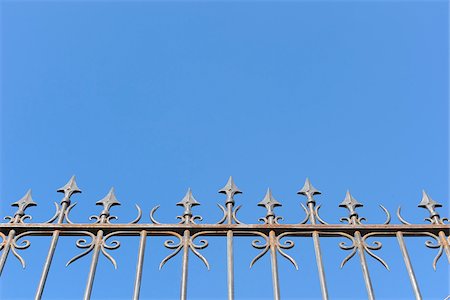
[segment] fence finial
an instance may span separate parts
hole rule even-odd
[[[15,216],[17,216],[21,217],[25,215],[25,212],[26,208],[31,206],[35,206],[38,204],[34,202],[31,195],[31,189],[29,189],[25,195],[22,198],[15,202],[10,205],[18,207],[18,210],[16,211]]]
[[[282,204],[276,200],[273,196],[271,191],[269,187],[262,201],[261,201],[256,205],[267,208],[267,212],[265,218],[259,219],[265,222],[267,224],[271,224],[272,220],[273,220],[276,224],[278,219],[281,219],[281,217],[273,218],[275,217],[274,208],[278,206],[282,206]]]
[[[362,207],[364,205],[360,203],[351,195],[351,194],[349,190],[347,190],[345,199],[339,204],[339,207],[347,208],[349,210],[350,216],[350,217],[354,215],[358,215],[355,209],[358,207]]]
[[[106,196],[102,199],[96,202],[96,205],[103,205],[104,208],[100,215],[101,216],[103,215],[107,217],[110,215],[109,211],[112,206],[119,205],[121,204],[117,199],[115,195],[115,192],[114,187],[112,187]]]
[[[306,180],[304,186],[296,193],[303,195],[307,197],[307,203],[310,202],[315,202],[315,200],[313,198],[313,196],[317,194],[321,194],[321,192],[314,187],[311,183],[308,177]]]
[[[233,198],[235,194],[239,194],[242,193],[239,189],[235,184],[233,179],[232,176],[230,176],[227,183],[226,184],[223,188],[219,190],[219,193],[222,193],[227,195],[226,204],[229,203],[229,202],[234,204],[234,200]]]
[[[70,198],[73,194],[77,193],[81,193],[81,191],[77,185],[75,178],[75,175],[73,175],[67,183],[62,187],[57,190],[57,192],[65,193],[64,194],[64,199],[60,202],[70,202]]]
[[[442,207],[442,204],[439,203],[435,201],[427,194],[425,190],[423,190],[422,193],[422,197],[421,201],[418,205],[418,207],[425,208],[430,212],[430,218],[432,218],[435,216],[439,217],[439,213],[434,209],[437,207]]]

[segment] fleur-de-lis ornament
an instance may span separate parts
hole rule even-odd
[[[311,202],[314,203],[315,203],[313,196],[317,194],[321,194],[321,192],[314,187],[311,183],[309,179],[310,178],[307,178],[304,185],[301,190],[300,190],[296,193],[299,194],[303,195],[307,197],[307,203]]]
[[[346,221],[350,224],[356,225],[357,224],[361,224],[361,220],[365,219],[363,218],[359,218],[357,211],[356,213],[356,208],[359,207],[363,207],[363,204],[359,203],[351,194],[350,191],[347,190],[345,199],[339,204],[339,207],[347,208],[349,210],[349,214],[348,218],[341,218],[341,221]]]
[[[435,201],[427,194],[425,190],[423,190],[422,193],[422,197],[421,201],[418,205],[418,207],[424,208],[428,210],[430,214],[429,218],[426,218],[426,220],[433,224],[443,224],[443,221],[448,219],[446,218],[441,219],[439,213],[434,209],[437,207],[442,207],[442,204],[439,203]]]
[[[25,195],[19,200],[11,204],[11,206],[15,206],[18,207],[17,211],[15,212],[14,217],[6,217],[11,220],[9,221],[12,222],[17,222],[21,223],[26,215],[25,216],[25,211],[28,207],[32,206],[36,206],[37,204],[33,201],[31,193],[31,189],[29,189]]]
[[[256,205],[267,208],[267,212],[265,217],[260,219],[262,221],[266,224],[277,224],[279,219],[283,218],[281,217],[277,217],[275,218],[274,208],[280,206],[282,206],[282,204],[276,200],[273,196],[271,191],[269,187],[263,199],[263,200]]]
[[[219,194],[220,193],[226,194],[227,198],[225,204],[231,203],[233,204],[235,203],[234,199],[234,195],[236,194],[240,194],[242,193],[239,189],[235,184],[233,180],[232,176],[230,176],[227,183],[226,184],[223,188],[219,190]]]
[[[75,176],[72,176],[68,182],[62,187],[57,190],[57,192],[59,192],[64,193],[64,197],[61,201],[61,205],[64,202],[68,202],[69,205],[70,203],[70,198],[73,194],[77,193],[81,193],[81,191],[77,185],[76,181],[75,180]]]
[[[110,210],[112,206],[121,205],[121,204],[117,199],[115,195],[115,191],[113,186],[106,196],[102,199],[96,202],[96,205],[101,205],[103,206],[103,210],[101,212],[99,216],[91,216],[91,219],[95,219],[98,221],[96,222],[105,223],[103,222],[109,223],[109,221],[113,219],[117,219],[116,215],[115,217],[110,215]]]
[[[178,218],[182,220],[181,221],[180,223],[191,224],[195,224],[194,220],[199,219],[197,220],[201,220],[203,219],[199,216],[193,216],[192,209],[193,206],[197,206],[201,204],[194,198],[194,197],[190,188],[188,188],[188,190],[186,194],[181,201],[175,205],[184,207],[184,211],[182,216],[178,216]]]

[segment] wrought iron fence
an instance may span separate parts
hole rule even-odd
[[[18,208],[14,215],[5,217],[9,222],[0,225],[1,250],[0,265],[0,277],[10,251],[25,268],[25,262],[19,251],[30,247],[30,242],[24,238],[28,236],[51,236],[51,242],[34,299],[41,299],[60,236],[83,236],[76,243],[81,252],[67,262],[67,266],[92,252],[90,268],[84,295],[84,299],[90,299],[99,257],[101,253],[117,268],[117,263],[109,251],[120,247],[120,243],[112,238],[118,236],[139,236],[139,242],[133,299],[139,299],[146,241],[149,236],[167,236],[171,238],[164,242],[164,246],[174,251],[162,260],[159,266],[160,270],[166,262],[181,252],[182,260],[180,299],[187,299],[188,258],[190,253],[198,257],[209,270],[209,262],[199,251],[209,246],[207,240],[198,238],[208,236],[226,236],[227,246],[227,283],[228,299],[234,299],[234,256],[233,241],[236,236],[257,237],[251,244],[261,252],[250,262],[250,267],[266,254],[270,255],[274,299],[280,299],[279,272],[277,260],[279,255],[286,259],[298,269],[297,262],[285,251],[294,247],[294,241],[283,238],[300,236],[312,238],[320,284],[323,299],[329,299],[320,243],[320,238],[335,237],[344,237],[348,241],[339,243],[340,248],[349,252],[342,262],[341,267],[357,254],[359,258],[368,298],[375,299],[366,257],[368,255],[389,269],[385,261],[373,252],[382,248],[381,242],[377,241],[370,243],[366,239],[373,237],[393,237],[397,239],[413,291],[416,299],[422,299],[421,293],[403,236],[419,236],[432,238],[424,243],[426,247],[438,250],[432,264],[434,270],[444,251],[450,264],[450,226],[447,218],[441,218],[436,208],[443,206],[436,202],[424,191],[419,207],[427,209],[430,215],[425,219],[431,224],[411,224],[401,216],[399,207],[396,214],[402,224],[390,224],[391,216],[387,209],[380,205],[386,216],[386,221],[382,224],[363,224],[365,217],[360,217],[356,209],[363,206],[347,191],[345,198],[339,206],[348,209],[348,215],[339,220],[345,224],[329,224],[322,219],[319,214],[320,205],[316,205],[314,196],[321,193],[307,180],[298,194],[306,197],[306,205],[301,203],[306,217],[298,224],[283,224],[278,222],[283,218],[276,215],[274,208],[282,205],[273,197],[269,188],[262,201],[256,205],[267,208],[266,216],[260,218],[261,224],[245,224],[236,217],[241,206],[235,206],[235,195],[241,193],[230,176],[227,184],[218,192],[226,195],[225,205],[217,204],[223,214],[222,219],[215,224],[197,224],[203,217],[193,214],[193,207],[201,204],[194,198],[190,188],[182,200],[176,204],[184,209],[177,224],[162,224],[156,220],[155,214],[159,206],[154,207],[150,212],[150,223],[139,223],[142,216],[142,209],[136,204],[138,215],[131,223],[123,224],[110,222],[118,218],[110,213],[112,207],[120,204],[112,188],[107,195],[96,203],[104,208],[100,213],[90,217],[91,223],[83,224],[71,222],[69,215],[76,203],[71,203],[71,195],[81,192],[73,176],[66,185],[56,191],[65,194],[59,204],[55,203],[56,212],[51,219],[43,223],[25,223],[32,218],[25,212],[28,207],[36,205],[31,196],[31,189],[26,193],[24,197],[11,205]]]

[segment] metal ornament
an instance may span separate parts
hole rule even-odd
[[[225,195],[224,205],[217,204],[224,216],[215,224],[197,224],[203,217],[194,215],[193,208],[201,204],[194,198],[190,188],[177,206],[183,207],[183,212],[178,218],[180,222],[173,224],[163,224],[157,221],[154,215],[159,206],[154,207],[150,212],[150,223],[139,223],[142,215],[142,209],[136,204],[137,217],[129,223],[111,222],[118,218],[111,214],[111,208],[120,205],[113,188],[104,197],[95,204],[102,206],[100,213],[89,218],[94,223],[73,223],[68,216],[76,204],[71,202],[71,196],[81,192],[73,176],[67,184],[56,191],[64,194],[62,200],[55,204],[56,212],[47,222],[25,222],[32,219],[28,212],[29,207],[36,205],[31,196],[31,191],[13,204],[17,209],[14,215],[4,217],[8,221],[0,225],[0,275],[5,276],[2,272],[10,251],[25,268],[25,262],[17,250],[23,250],[31,245],[26,236],[51,236],[50,245],[34,299],[41,299],[59,237],[60,236],[80,236],[75,245],[83,251],[69,260],[68,265],[91,253],[92,255],[84,299],[90,299],[100,254],[104,255],[116,269],[118,265],[109,251],[120,248],[120,242],[113,238],[120,236],[139,237],[133,299],[139,299],[147,237],[159,236],[170,237],[164,243],[165,247],[173,251],[160,262],[160,268],[178,253],[182,253],[180,299],[187,299],[188,260],[190,252],[198,257],[209,270],[210,264],[200,251],[208,246],[208,242],[200,237],[207,236],[227,237],[227,288],[229,300],[234,299],[234,255],[233,242],[235,238],[246,237],[255,237],[251,245],[260,251],[250,263],[250,267],[269,252],[270,258],[274,299],[280,299],[280,291],[278,255],[282,256],[298,269],[298,263],[285,251],[294,248],[294,243],[289,237],[299,237],[312,238],[314,247],[322,295],[322,299],[328,299],[328,294],[320,244],[320,239],[331,237],[343,237],[348,241],[339,243],[340,248],[350,252],[341,262],[341,268],[357,253],[369,299],[375,299],[374,292],[366,259],[367,254],[389,270],[388,264],[374,252],[382,248],[382,244],[377,241],[368,242],[373,238],[379,236],[396,238],[405,263],[415,299],[423,299],[407,248],[404,237],[429,237],[424,246],[438,251],[431,265],[435,270],[444,251],[450,264],[450,227],[447,218],[442,218],[437,209],[443,205],[433,200],[425,191],[418,206],[428,211],[427,224],[413,224],[407,221],[400,215],[400,206],[396,212],[401,224],[390,224],[391,218],[389,211],[383,205],[379,206],[387,216],[383,224],[363,224],[365,218],[359,216],[358,208],[363,207],[348,191],[339,206],[347,209],[348,215],[340,219],[344,224],[328,224],[319,215],[320,205],[316,205],[315,196],[322,194],[307,179],[298,194],[306,197],[306,202],[300,204],[307,216],[299,223],[280,223],[282,217],[275,215],[275,207],[282,207],[269,189],[262,200],[257,205],[265,208],[266,212],[261,224],[245,224],[236,217],[240,205],[235,207],[235,196],[242,193],[230,177],[226,185],[218,192]]]

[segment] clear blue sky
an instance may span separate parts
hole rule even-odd
[[[1,1],[1,109],[0,216],[15,212],[8,204],[19,199],[31,187],[38,206],[30,209],[35,221],[44,221],[54,214],[53,202],[61,199],[55,191],[75,173],[83,193],[72,198],[78,202],[72,214],[73,221],[88,222],[88,217],[102,210],[94,204],[114,186],[122,206],[112,208],[123,223],[134,218],[136,202],[145,210],[143,222],[149,222],[148,210],[161,203],[157,217],[170,224],[183,209],[175,206],[190,186],[201,205],[195,209],[210,224],[221,218],[216,204],[225,198],[217,193],[231,174],[244,194],[235,199],[243,206],[239,217],[247,223],[255,223],[266,211],[256,206],[269,186],[283,206],[275,211],[291,224],[304,218],[299,203],[305,200],[295,194],[307,176],[324,194],[316,199],[322,206],[322,217],[332,224],[348,213],[337,205],[343,200],[347,188],[366,206],[358,211],[374,224],[385,220],[377,204],[383,204],[393,213],[400,204],[408,221],[422,224],[427,211],[417,208],[423,187],[437,201],[445,205],[440,214],[449,217],[448,58],[448,1],[94,1]],[[65,269],[64,264],[79,251],[73,238],[61,238],[48,280],[44,299],[80,298],[83,293],[91,256],[87,256]],[[28,299],[33,297],[50,239],[32,238],[32,247],[21,252],[28,264],[24,271],[11,254],[0,281],[1,299]],[[94,299],[130,298],[137,252],[137,238],[127,238],[120,249],[110,252],[119,260],[117,271],[101,256],[93,294]],[[298,239],[290,253],[301,266],[297,272],[280,257],[282,299],[319,298],[320,292],[311,239]],[[178,298],[181,259],[177,256],[158,272],[159,261],[169,253],[162,245],[163,238],[148,238],[142,293],[144,299]],[[203,251],[213,267],[209,273],[193,255],[190,261],[189,290],[190,299],[226,298],[225,239],[209,238],[211,246]],[[322,239],[324,259],[332,299],[366,298],[366,293],[357,256],[339,271],[340,261],[348,254],[337,247],[342,239]],[[250,238],[236,240],[236,299],[272,299],[270,261],[267,255],[249,271],[248,264],[258,252],[250,247]],[[379,238],[386,245],[378,253],[390,266],[390,272],[368,257],[377,299],[412,299],[412,291],[395,239]],[[435,273],[431,266],[436,250],[426,249],[422,238],[407,241],[425,299],[442,299],[448,295],[449,265],[444,254]]]

